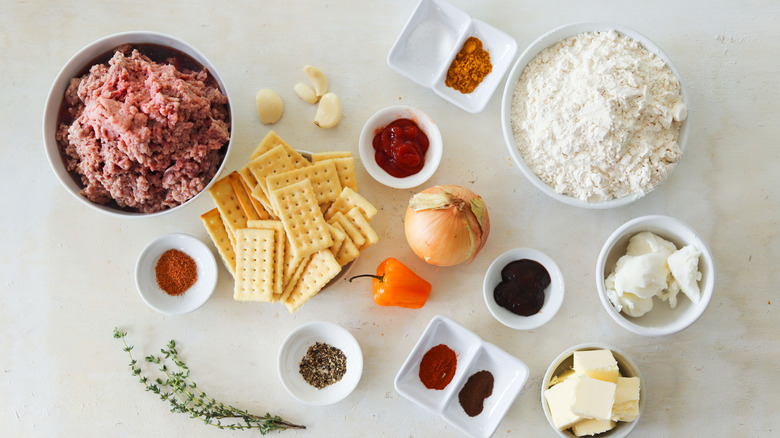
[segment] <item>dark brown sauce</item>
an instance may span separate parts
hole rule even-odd
[[[494,290],[494,298],[497,304],[518,315],[529,316],[536,314],[543,306],[545,298],[544,290],[550,285],[551,279],[547,270],[538,262],[526,258],[508,263],[502,270],[501,274],[502,280]]]
[[[94,58],[78,71],[74,78],[79,78],[88,74],[93,66],[102,64],[108,66],[108,62],[119,49],[126,56],[130,56],[135,49],[153,61],[160,64],[170,64],[180,71],[197,71],[206,70],[208,75],[204,83],[209,86],[219,88],[222,93],[226,95],[226,91],[216,80],[206,67],[191,56],[184,52],[164,45],[149,43],[135,43],[121,45],[103,53]],[[64,97],[68,87],[66,86],[59,108],[55,132],[60,128],[61,124],[71,124],[74,120],[69,111],[69,107]],[[129,212],[137,212],[140,210],[133,208],[121,207],[113,200],[104,205],[113,209]],[[68,173],[72,179],[82,190],[85,186],[79,174],[75,170]],[[63,145],[59,147],[60,157],[64,165],[67,161]],[[221,163],[226,154],[226,145],[219,152]],[[232,115],[227,107],[227,122],[231,123]]]

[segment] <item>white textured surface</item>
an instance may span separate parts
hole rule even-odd
[[[469,114],[388,68],[384,59],[415,3],[338,1],[230,2],[223,6],[207,1],[78,2],[78,8],[61,1],[0,2],[0,110],[2,197],[5,209],[0,219],[3,234],[0,269],[0,436],[250,436],[241,432],[215,431],[182,414],[173,414],[130,375],[125,354],[110,334],[115,325],[128,331],[137,356],[154,352],[174,338],[200,386],[217,398],[261,414],[268,411],[307,425],[307,431],[282,433],[286,436],[458,436],[455,429],[396,394],[392,380],[427,323],[436,314],[445,314],[527,363],[531,378],[494,436],[555,436],[544,418],[538,395],[544,370],[561,351],[581,342],[605,342],[621,349],[638,363],[647,384],[647,406],[632,436],[771,436],[780,429],[778,304],[780,223],[777,80],[780,73],[780,3],[770,0],[733,3],[702,1],[505,2],[453,1],[456,6],[514,36],[522,49],[541,34],[564,23],[587,20],[618,22],[647,35],[666,51],[681,73],[690,93],[690,138],[685,156],[664,186],[632,205],[614,210],[583,210],[557,203],[534,188],[511,163],[500,129],[500,92],[480,114]],[[146,243],[169,232],[185,232],[207,240],[197,215],[213,206],[207,196],[182,211],[150,220],[124,220],[97,214],[68,195],[47,166],[39,128],[47,91],[62,64],[82,46],[111,33],[138,29],[161,31],[193,43],[219,68],[235,101],[235,150],[227,169],[237,169],[269,128],[258,122],[253,99],[259,88],[273,88],[285,99],[285,114],[274,129],[292,144],[308,150],[351,149],[355,155],[361,126],[376,110],[397,103],[419,107],[439,123],[444,141],[444,160],[429,184],[460,184],[485,197],[491,217],[491,238],[473,264],[455,268],[435,268],[417,260],[405,242],[401,218],[413,190],[393,190],[376,183],[359,167],[359,189],[381,209],[373,222],[382,240],[353,264],[352,273],[371,272],[388,255],[401,259],[435,286],[428,304],[421,310],[382,308],[372,302],[369,281],[341,282],[291,316],[280,306],[233,302],[229,275],[222,267],[216,292],[210,301],[194,313],[174,317],[161,315],[144,305],[135,289],[132,266]],[[625,220],[647,214],[669,214],[689,223],[707,240],[716,257],[717,287],[708,311],[691,328],[665,338],[643,338],[621,328],[608,317],[597,297],[592,272],[603,241]],[[282,387],[274,367],[281,340],[298,325],[315,320],[331,321],[348,329],[359,340],[365,359],[363,376],[354,393],[338,404],[314,409],[296,402]],[[568,285],[562,308],[551,322],[532,332],[513,331],[494,320],[482,302],[481,283],[489,262],[508,249],[520,246],[536,248],[556,259]],[[312,124],[315,110],[292,92],[305,64],[320,66],[343,101],[344,117],[338,127],[324,132]]]

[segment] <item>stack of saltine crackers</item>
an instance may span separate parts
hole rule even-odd
[[[241,301],[283,302],[291,313],[316,294],[362,251],[378,241],[378,236],[369,223],[378,210],[357,192],[354,158],[349,152],[313,153],[310,161],[271,131],[257,147],[246,166],[218,180],[209,190],[217,207],[200,216],[226,267],[233,275],[235,282],[234,299]]]

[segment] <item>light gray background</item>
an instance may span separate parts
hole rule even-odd
[[[628,352],[643,370],[648,403],[633,436],[768,436],[778,432],[780,340],[777,313],[780,200],[778,193],[780,3],[773,1],[544,1],[452,1],[456,6],[514,36],[521,50],[543,33],[562,24],[586,20],[610,21],[631,27],[655,41],[673,60],[689,90],[691,133],[687,151],[671,178],[658,190],[633,205],[609,211],[582,210],[557,203],[533,188],[511,162],[500,129],[501,88],[481,114],[468,114],[391,70],[384,60],[416,2],[304,1],[74,1],[0,1],[0,113],[2,193],[0,287],[0,434],[7,436],[250,436],[241,432],[215,431],[184,415],[173,414],[129,374],[126,355],[110,334],[115,326],[128,331],[138,357],[155,351],[174,338],[196,381],[214,397],[260,414],[267,411],[310,427],[284,436],[458,436],[458,431],[399,396],[391,386],[395,374],[428,322],[436,314],[447,315],[529,364],[532,376],[496,432],[496,436],[554,436],[543,415],[539,399],[540,381],[548,365],[560,351],[580,342],[603,341]],[[439,122],[445,145],[443,162],[429,184],[459,184],[478,192],[487,201],[493,230],[486,246],[473,264],[448,269],[428,266],[414,256],[405,241],[402,218],[412,190],[391,190],[379,185],[358,165],[360,191],[381,209],[373,224],[382,239],[355,262],[353,273],[370,272],[389,255],[402,260],[435,286],[429,302],[420,311],[380,307],[372,302],[369,282],[341,283],[318,296],[292,317],[282,306],[233,302],[230,275],[221,267],[217,292],[203,308],[185,316],[167,317],[154,312],[139,299],[132,274],[138,254],[149,241],[168,232],[185,232],[207,241],[198,216],[214,205],[207,196],[182,211],[152,220],[118,220],[90,210],[68,195],[48,167],[41,140],[41,117],[49,86],[65,61],[87,43],[115,32],[146,29],[168,33],[194,44],[214,63],[226,82],[235,104],[235,143],[226,170],[238,169],[270,127],[261,125],[254,110],[254,93],[265,87],[277,90],[287,104],[284,116],[273,128],[293,146],[314,151],[348,149],[357,155],[357,139],[364,122],[379,108],[400,103],[419,107]],[[596,296],[593,270],[602,241],[624,221],[646,214],[668,214],[689,223],[708,241],[717,262],[717,286],[710,307],[694,327],[665,338],[644,338],[629,333],[609,319]],[[298,325],[315,320],[336,322],[351,331],[362,345],[366,365],[361,382],[350,398],[330,407],[306,408],[286,393],[276,375],[276,355],[283,337]],[[540,249],[556,259],[566,280],[566,298],[558,315],[543,328],[527,332],[510,330],[492,319],[482,300],[481,279],[492,258],[518,245]],[[315,108],[299,100],[292,91],[306,63],[321,67],[342,99],[344,118],[336,128],[325,131],[312,124]]]

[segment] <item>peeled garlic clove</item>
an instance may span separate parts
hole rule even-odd
[[[267,124],[274,124],[281,118],[284,108],[283,102],[280,96],[272,90],[268,89],[261,89],[256,96],[256,103],[257,113],[262,123]]]
[[[338,124],[342,115],[342,111],[340,101],[336,94],[332,93],[327,93],[321,97],[314,120],[314,123],[321,128],[332,128]]]
[[[328,81],[323,72],[319,69],[315,67],[310,65],[306,65],[303,69],[314,89],[315,93],[317,97],[322,97],[327,93],[328,87]]]
[[[319,98],[311,87],[303,83],[298,82],[294,87],[294,90],[299,97],[307,103],[314,104],[318,102]]]

